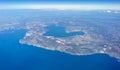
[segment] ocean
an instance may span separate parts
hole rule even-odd
[[[56,51],[47,50],[42,48],[40,48],[19,43],[19,39],[23,38],[24,35],[26,31],[22,30],[17,30],[15,31],[11,31],[3,33],[0,34],[0,70],[120,70],[120,62],[116,61],[118,60],[116,59],[104,54],[97,54],[81,56],[77,56],[64,53]]]

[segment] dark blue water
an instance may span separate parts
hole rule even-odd
[[[61,37],[68,37],[78,35],[84,35],[84,32],[78,31],[80,32],[74,32],[66,33],[65,28],[60,26],[51,25],[47,27],[46,26],[47,32],[44,34],[42,35],[47,36]]]
[[[21,30],[10,33],[11,32],[7,33],[0,34],[0,70],[120,70],[120,63],[115,59],[103,54],[97,54],[89,56],[75,56],[63,53],[56,51],[51,51],[35,47],[26,45],[22,45],[18,43],[19,39],[23,37],[25,32],[26,31]]]

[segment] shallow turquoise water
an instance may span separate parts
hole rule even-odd
[[[21,39],[24,35],[25,31],[21,30],[10,33],[6,33],[0,34],[0,70],[120,70],[120,64],[116,59],[112,58],[107,55],[102,54],[98,54],[87,56],[75,56],[71,55],[56,51],[51,51],[40,48],[35,47],[26,45],[19,44],[19,39]]]

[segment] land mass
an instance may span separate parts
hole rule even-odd
[[[77,11],[71,10],[73,11],[67,10],[62,10],[64,11],[58,10],[24,10],[22,11],[18,11],[16,12],[19,14],[10,15],[11,13],[8,14],[5,18],[7,17],[11,17],[8,20],[9,23],[5,24],[0,24],[0,33],[4,32],[7,30],[11,30],[22,29],[27,30],[26,34],[25,35],[19,42],[22,44],[32,45],[37,47],[44,48],[50,50],[55,50],[73,55],[89,55],[99,53],[107,54],[117,59],[120,59],[120,23],[120,13],[109,13],[102,10],[94,11]],[[48,31],[50,30],[49,27],[51,26],[52,33]],[[2,23],[6,23],[6,21],[2,20],[4,21],[0,21]],[[57,28],[56,29],[52,26],[50,25],[53,25]],[[13,13],[17,11],[11,11]],[[5,16],[5,14],[2,15]],[[3,18],[4,17],[0,17],[1,18]],[[58,26],[59,29],[57,29]],[[65,34],[66,32],[66,36]]]

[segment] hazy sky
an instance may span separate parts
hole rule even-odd
[[[17,9],[22,8],[27,9],[25,8],[30,9],[36,9],[47,8],[51,8],[66,9],[120,9],[120,5],[118,4],[120,4],[120,0],[0,0],[0,9],[8,9],[6,8],[10,9],[14,9],[13,8]]]
[[[77,2],[119,2],[120,0],[0,0],[0,2],[71,2],[69,1],[74,2],[76,1]]]
[[[0,0],[1,3],[94,3],[92,4],[97,3],[116,3],[120,2],[120,0]]]

